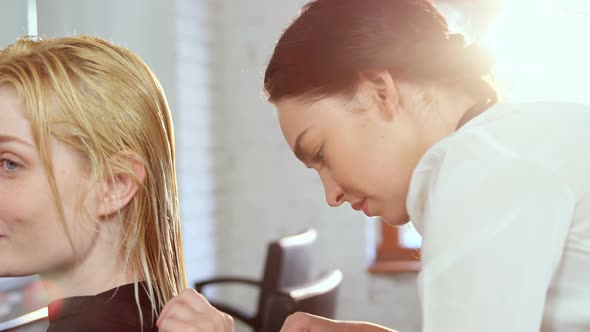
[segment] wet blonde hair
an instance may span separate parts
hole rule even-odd
[[[0,86],[6,85],[14,88],[21,99],[24,114],[31,122],[34,140],[49,177],[49,181],[61,216],[65,215],[57,189],[52,166],[49,145],[50,137],[56,137],[88,160],[92,182],[105,183],[119,175],[124,174],[134,177],[138,185],[138,192],[120,213],[124,221],[124,238],[122,250],[127,267],[135,271],[136,281],[145,278],[153,310],[159,312],[164,304],[187,286],[183,261],[177,184],[176,180],[173,129],[169,108],[161,86],[154,74],[140,58],[128,50],[96,37],[79,36],[74,37],[47,39],[28,37],[19,39],[12,45],[0,51]],[[143,164],[146,173],[143,181],[137,178],[133,162]]]

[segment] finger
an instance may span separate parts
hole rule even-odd
[[[187,288],[182,290],[178,297],[178,300],[183,302],[187,304],[191,307],[198,312],[207,312],[215,309],[207,300],[206,298],[195,290],[191,288]]]
[[[157,321],[159,321],[165,318],[170,310],[175,304],[177,301],[177,299],[178,298],[174,297],[166,304],[160,313],[160,314]]]
[[[332,331],[339,331],[337,323],[333,320],[323,317],[302,312],[297,312],[288,316],[284,323],[282,328],[279,332],[309,332]]]
[[[156,323],[157,325],[167,320],[189,321],[198,315],[198,312],[195,312],[193,308],[186,304],[182,302],[175,302],[173,306],[169,307],[172,308],[168,310],[165,315],[160,316]]]
[[[205,312],[211,310],[212,307],[203,296],[194,290],[195,289],[187,288],[180,292],[180,293],[167,303],[161,312],[158,320],[165,319],[168,314],[169,314],[170,310],[181,303],[186,304],[196,312]]]
[[[158,326],[158,330],[161,332],[186,332],[197,331],[202,332],[233,331],[233,325],[232,329],[228,329],[226,325],[222,324],[220,320],[207,314],[199,313],[188,317],[182,316],[177,316],[173,314],[177,308],[175,308],[167,318],[161,321]]]
[[[200,331],[204,331],[190,322],[175,320],[168,319],[162,324],[158,326],[158,332],[183,332]]]
[[[307,320],[305,316],[300,313],[295,313],[288,316],[283,324],[282,328],[281,328],[280,332],[310,332],[309,322]]]

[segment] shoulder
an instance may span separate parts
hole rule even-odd
[[[54,331],[66,332],[68,331],[85,332],[102,331],[157,331],[155,324],[156,318],[151,309],[151,304],[140,283],[138,286],[139,306],[136,300],[134,284],[124,285],[93,296],[84,296],[69,298],[54,302],[49,306],[50,316],[49,314],[50,325],[49,332]],[[141,328],[143,319],[143,329]]]
[[[587,129],[587,124],[590,120],[590,106],[567,102],[527,102],[525,103],[499,103],[469,122],[459,130],[435,144],[423,155],[414,172],[416,177],[423,175],[431,175],[443,167],[450,170],[450,166],[475,168],[484,164],[487,169],[508,161],[512,162],[517,159],[531,163],[539,163],[539,155],[544,156],[544,152],[551,152],[555,150],[552,146],[568,144],[575,137],[590,137],[590,133]],[[457,161],[458,165],[448,165]]]
[[[556,188],[561,192],[567,193],[571,190],[552,165],[558,163],[548,160],[547,155],[551,154],[553,159],[560,158],[561,153],[570,154],[566,151],[557,152],[570,144],[573,135],[590,136],[584,127],[575,133],[574,123],[589,123],[575,118],[580,117],[590,120],[590,108],[578,104],[548,102],[548,103],[497,104],[488,114],[484,113],[470,122],[453,134],[432,146],[423,156],[413,172],[407,199],[407,209],[413,222],[420,228],[428,208],[442,199],[447,203],[452,199],[467,199],[471,197],[494,199],[512,197],[518,202],[518,196],[534,190],[544,190],[537,185],[542,184]],[[572,120],[563,125],[557,124],[562,121],[565,107],[572,110]]]

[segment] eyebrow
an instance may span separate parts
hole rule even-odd
[[[30,147],[34,147],[34,145],[32,143],[28,142],[27,141],[17,137],[8,135],[4,135],[0,134],[0,143],[12,142],[16,142]]]
[[[302,148],[301,143],[305,135],[311,128],[306,128],[308,129],[303,130],[297,137],[295,141],[294,148],[294,153],[297,158],[303,161],[306,159]]]

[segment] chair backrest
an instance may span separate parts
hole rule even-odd
[[[47,307],[43,308],[6,321],[0,322],[0,332],[16,331],[17,329],[19,330],[25,327],[41,321],[46,321],[48,316],[48,311]]]
[[[273,294],[269,297],[263,312],[260,332],[279,332],[284,322],[289,315],[298,311],[328,318],[334,318],[336,312],[338,291],[342,280],[342,273],[338,270],[333,270],[314,281]]]
[[[310,283],[301,287],[292,288],[289,292],[290,296],[295,300],[295,310],[298,311],[305,312],[328,318],[334,318],[336,311],[338,291],[343,278],[341,271],[337,270],[333,270],[312,283]]]
[[[289,236],[273,241],[268,245],[265,265],[261,282],[258,304],[258,308],[259,318],[266,305],[267,300],[270,295],[287,288],[308,283],[312,278],[312,269],[313,247],[317,237],[317,231],[314,229],[309,229],[301,233]]]

